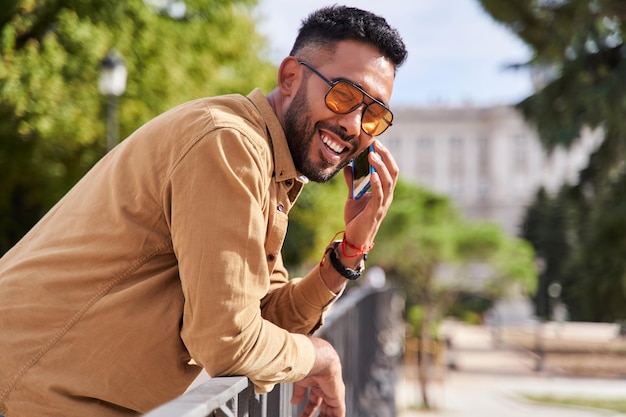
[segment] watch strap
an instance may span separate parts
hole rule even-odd
[[[360,265],[355,269],[351,269],[344,266],[341,262],[337,256],[336,252],[337,242],[329,247],[329,257],[331,264],[336,271],[345,278],[349,280],[354,280],[359,279],[364,268]]]

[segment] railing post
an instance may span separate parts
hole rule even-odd
[[[254,389],[254,385],[250,382],[248,382],[248,388],[238,394],[239,409],[238,412],[237,417],[267,417],[267,394],[257,394]]]
[[[401,357],[404,337],[404,324],[403,317],[404,301],[394,288],[388,287],[380,289],[365,286],[355,288],[338,301],[318,335],[327,340],[335,347],[341,359],[346,387],[346,417],[380,417],[395,416],[395,396],[396,370]]]
[[[293,393],[293,384],[289,383],[283,383],[276,386],[271,392],[266,395],[267,399],[267,410],[268,416],[273,417],[277,416],[280,417],[295,417],[299,415],[297,412],[297,406],[292,405],[290,401]]]

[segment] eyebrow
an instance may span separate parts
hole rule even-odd
[[[371,94],[364,88],[362,84],[353,81],[347,78],[343,77],[339,77],[335,78],[330,78],[331,82],[342,81],[347,82],[361,89],[369,98],[373,98],[374,99],[380,103],[384,104],[389,110],[389,104],[388,104],[380,98],[376,97]]]
[[[340,78],[340,80],[348,81],[354,85],[358,87],[370,98],[372,98],[380,103],[384,104],[389,109],[389,105],[379,98],[374,96],[367,91],[361,84],[344,78]]]

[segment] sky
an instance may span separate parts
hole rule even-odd
[[[531,51],[513,34],[486,14],[476,0],[345,0],[342,4],[359,7],[381,15],[402,34],[408,51],[408,58],[404,65],[399,68],[390,105],[415,106],[442,105],[457,106],[469,104],[477,106],[488,106],[502,104],[513,104],[531,94],[532,88],[529,72],[503,69],[507,64],[527,62]],[[310,12],[320,7],[340,2],[316,0],[260,0],[256,13],[260,23],[259,30],[270,40],[270,59],[277,64],[288,54],[301,22]]]

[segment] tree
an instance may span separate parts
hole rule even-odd
[[[533,250],[527,242],[506,236],[500,228],[492,224],[465,220],[449,198],[400,180],[395,189],[393,202],[376,238],[376,245],[369,254],[367,267],[380,266],[405,295],[408,311],[416,311],[413,307],[419,307],[422,313],[418,319],[416,334],[426,344],[435,337],[437,324],[461,292],[468,292],[465,282],[476,264],[487,265],[488,275],[487,284],[469,291],[491,299],[499,297],[509,286],[518,284],[527,294],[533,292],[537,284]],[[290,223],[283,250],[285,262],[293,273],[298,266],[317,262],[334,234],[343,227],[343,208],[348,191],[342,175],[338,175],[328,184],[308,184],[290,214]],[[423,404],[429,406],[427,392],[429,365],[428,357],[424,354],[421,359],[420,374]],[[442,281],[442,270],[444,266],[453,280]]]
[[[572,216],[567,214],[567,205],[562,204],[565,197],[551,196],[542,188],[537,193],[533,203],[527,210],[521,226],[521,236],[533,244],[540,267],[540,271],[538,287],[534,300],[537,315],[545,319],[550,319],[548,288],[552,283],[562,283],[565,277],[564,264],[571,251],[566,235],[567,229],[573,227],[567,223]]]
[[[266,41],[257,33],[251,11],[256,2],[252,0],[185,0],[185,15],[171,15],[154,1],[131,0],[122,2],[103,0],[46,0],[37,2],[13,0],[4,5],[0,15],[0,163],[4,171],[0,183],[0,255],[14,244],[105,152],[104,100],[97,90],[100,62],[112,48],[124,57],[129,74],[127,91],[120,101],[120,125],[123,138],[151,118],[173,106],[197,97],[236,92],[246,94],[256,86],[267,91],[275,85],[275,67],[262,57]]]
[[[564,282],[564,288],[570,288],[570,294],[564,299],[570,307],[570,312],[573,317],[594,321],[621,321],[626,318],[624,307],[626,303],[626,274],[625,270],[626,248],[626,240],[623,235],[626,230],[626,184],[621,187],[615,187],[613,194],[601,199],[589,215],[589,219],[583,230],[585,238],[577,245],[568,262]]]
[[[499,227],[489,223],[467,221],[462,218],[458,210],[448,198],[400,181],[394,193],[394,201],[377,237],[377,245],[371,256],[371,263],[381,266],[406,294],[408,308],[419,306],[421,311],[415,332],[420,339],[422,347],[433,345],[437,324],[461,292],[466,291],[477,293],[492,298],[497,298],[516,283],[526,292],[534,292],[536,284],[534,253],[529,245],[521,240],[507,237]],[[427,391],[431,363],[425,348],[419,351],[419,376],[423,406],[430,409]],[[472,278],[470,273],[479,263],[488,276],[484,284],[477,287],[464,284]]]
[[[620,195],[626,187],[626,123],[624,117],[626,106],[626,58],[622,28],[626,22],[626,3],[619,0],[557,1],[530,2],[519,0],[504,2],[481,0],[482,7],[496,20],[503,24],[533,49],[534,54],[530,62],[514,66],[528,69],[544,77],[536,93],[517,105],[528,121],[536,126],[545,148],[551,150],[558,145],[569,146],[577,141],[582,127],[602,128],[605,139],[591,156],[588,166],[580,174],[578,183],[566,186],[557,196],[557,205],[568,217],[565,222],[566,230],[557,230],[563,240],[561,246],[572,246],[562,266],[551,265],[556,259],[546,259],[548,269],[561,271],[564,297],[572,308],[572,317],[581,320],[610,320],[624,319],[623,302],[626,291],[626,265],[623,261],[625,252],[602,251],[598,248],[625,248],[626,229],[619,217],[614,215],[616,195]],[[600,300],[598,292],[600,288],[607,297]],[[541,242],[532,241],[536,248]]]
[[[305,186],[302,193],[297,202],[290,212],[289,219],[289,226],[283,251],[284,262],[294,274],[298,269],[305,270],[312,264],[319,262],[320,258],[333,236],[344,228],[343,217],[344,207],[348,192],[343,176],[341,172],[327,183],[322,184],[316,183],[310,183]]]

